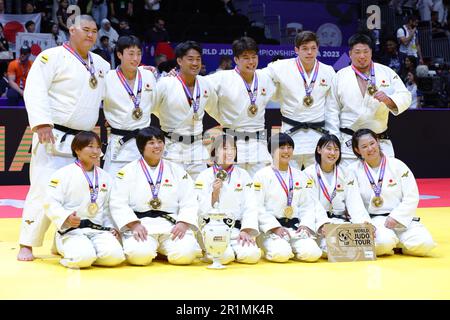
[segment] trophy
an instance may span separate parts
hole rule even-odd
[[[226,267],[221,264],[220,259],[226,250],[230,242],[231,233],[234,223],[234,219],[231,218],[224,213],[219,213],[216,202],[215,208],[207,216],[203,217],[202,226],[202,231],[201,231],[206,252],[212,258],[213,262],[208,268],[211,269],[223,269]]]

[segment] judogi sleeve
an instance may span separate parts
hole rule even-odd
[[[27,81],[24,92],[24,99],[31,129],[35,131],[36,126],[46,124],[53,125],[50,107],[49,92],[60,59],[53,51],[49,53],[46,49],[38,55],[31,67],[27,77]]]
[[[340,125],[340,120],[339,116],[340,108],[335,96],[335,85],[336,73],[334,72],[332,79],[331,86],[329,91],[326,97],[325,106],[325,127],[330,133],[335,135],[340,139],[340,133],[339,129]]]
[[[204,77],[210,88],[210,96],[208,102],[205,106],[204,110],[213,118],[214,118],[218,123],[220,119],[220,115],[218,101],[218,90],[220,89],[221,79],[222,72],[218,71],[220,72],[215,72],[215,73]]]
[[[58,230],[63,231],[68,228],[62,227],[67,218],[72,214],[74,210],[69,210],[64,207],[65,199],[67,190],[70,186],[69,181],[71,180],[70,174],[68,177],[68,173],[64,168],[55,172],[51,177],[49,183],[47,187],[47,193],[46,200],[44,206],[46,214],[51,221],[55,224]]]
[[[280,223],[276,220],[275,216],[271,213],[271,209],[265,205],[265,193],[270,192],[271,186],[265,184],[264,173],[259,170],[255,175],[253,181],[254,181],[253,185],[254,187],[255,199],[258,211],[258,218],[260,229],[261,231],[266,232],[274,228],[281,227]],[[264,171],[264,169],[261,170]]]
[[[195,182],[195,191],[194,189],[199,206],[199,216],[202,217],[207,215],[211,210],[213,208],[211,203],[212,199],[212,193],[211,182],[208,176],[211,170],[207,169],[200,173]]]
[[[252,180],[250,176],[247,172],[243,172],[244,177],[242,183],[243,181],[244,202],[244,206],[242,214],[241,229],[251,229],[250,234],[255,237],[259,234],[258,219],[258,208],[256,204],[255,197]]]
[[[325,223],[330,222],[322,205],[319,203],[318,198],[313,196],[312,186],[313,180],[308,178],[303,172],[301,172],[302,176],[301,179],[303,182],[302,190],[301,188],[300,193],[299,201],[300,205],[298,209],[298,213],[300,221],[300,226],[305,226],[314,231],[315,232]]]
[[[408,109],[411,104],[412,97],[410,92],[408,91],[403,82],[397,74],[391,69],[387,67],[387,72],[389,72],[390,79],[392,86],[394,90],[394,93],[388,95],[395,103],[397,107],[396,111],[389,109],[392,114],[398,115]]]
[[[359,188],[357,180],[353,172],[349,170],[345,170],[345,189],[346,195],[345,201],[346,207],[350,216],[352,223],[359,223],[370,222],[371,219],[364,205]]]
[[[152,113],[159,118],[161,110],[160,109],[163,104],[164,106],[164,102],[166,95],[166,88],[165,81],[158,81],[156,85],[156,92],[154,95],[154,103]]]
[[[193,181],[189,174],[185,171],[177,168],[176,170],[179,180],[180,188],[178,189],[183,191],[179,195],[178,205],[179,209],[177,218],[177,222],[183,222],[188,223],[193,231],[198,230],[198,203],[195,194],[193,185],[194,185]]]
[[[108,189],[106,197],[104,202],[103,213],[103,218],[102,225],[106,227],[115,228],[117,228],[116,227],[112,218],[109,203],[113,184],[113,180],[109,174],[107,172],[103,171],[102,173],[104,177],[104,181],[106,181],[106,185],[109,186]]]

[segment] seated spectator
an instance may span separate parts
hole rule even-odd
[[[65,34],[62,30],[59,29],[59,25],[56,23],[54,23],[51,28],[51,33],[54,40],[57,46],[61,45],[68,40]]]
[[[23,46],[20,50],[20,55],[18,59],[11,61],[8,67],[8,76],[9,88],[7,93],[8,101],[8,105],[24,105],[23,94],[26,83],[26,79],[29,71],[33,62],[29,60],[31,54],[31,50],[28,46]]]
[[[169,40],[169,35],[166,29],[165,28],[165,21],[161,18],[157,18],[154,23],[154,26],[147,32],[145,37],[146,41],[150,42],[151,43],[168,42]]]
[[[411,71],[407,73],[407,77],[406,88],[411,92],[412,98],[411,104],[409,108],[410,109],[416,109],[421,107],[421,96],[418,92],[417,87],[416,81],[417,83],[417,78],[415,73]]]
[[[5,7],[4,0],[0,0],[0,15],[2,14],[6,14],[7,12],[5,11]]]
[[[110,3],[110,17],[115,20],[120,21],[124,19],[128,19],[133,16],[134,7],[133,6],[133,0],[124,0],[120,1],[109,1]],[[121,37],[123,35],[119,33]]]
[[[26,1],[23,6],[23,10],[22,10],[24,14],[31,14],[36,13],[35,8],[35,7],[32,1]]]
[[[26,32],[31,33],[35,33],[36,31],[36,25],[34,21],[29,20],[29,21],[26,22],[25,25]]]
[[[119,24],[119,30],[118,32],[119,36],[129,36],[134,35],[134,31],[131,28],[129,24],[128,20],[124,19],[122,19]]]
[[[432,38],[441,38],[446,37],[445,31],[442,25],[439,21],[438,18],[439,18],[438,13],[437,11],[433,11],[431,15],[431,22],[432,34]]]
[[[102,36],[104,36],[108,37],[109,41],[109,46],[113,49],[115,48],[119,35],[116,30],[112,27],[110,21],[106,18],[101,21],[101,27],[98,32],[98,37],[97,35],[98,42],[97,47],[100,47],[100,40]]]
[[[60,0],[58,9],[56,13],[58,23],[61,30],[66,33],[66,36],[68,34],[69,30],[67,24],[68,15],[67,10],[69,4],[68,0]]]
[[[106,36],[102,36],[100,39],[100,47],[99,47],[93,51],[95,53],[100,55],[100,56],[111,64],[112,59],[111,58],[114,51],[111,47],[109,43],[109,38]]]
[[[3,26],[0,22],[0,52],[3,51],[7,51],[9,50],[9,46],[8,42],[4,36],[3,30]],[[1,3],[4,0],[0,0]]]
[[[384,54],[380,58],[380,63],[385,65],[389,67],[393,70],[399,75],[402,69],[406,55],[398,51],[398,47],[397,43],[395,39],[390,38],[385,41],[384,50]]]
[[[414,74],[417,66],[417,61],[416,57],[412,56],[407,56],[404,61],[404,65],[400,74],[400,76],[404,83],[408,82],[407,81],[407,73],[409,72],[413,72]]]
[[[210,73],[210,74],[223,70],[229,70],[233,69],[232,62],[233,64],[231,57],[229,56],[221,56],[219,61],[219,65],[218,67],[215,71],[211,72]]]

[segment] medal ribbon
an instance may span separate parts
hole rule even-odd
[[[148,170],[146,166],[143,158],[142,157],[139,161],[142,169],[150,186],[152,194],[153,199],[157,199],[159,191],[161,184],[163,171],[164,169],[164,165],[163,160],[159,160],[161,161],[157,178],[156,185],[155,187],[155,185]]]
[[[90,74],[92,79],[94,76],[95,72],[95,68],[93,62],[92,56],[88,53],[89,65],[85,62],[83,58],[71,47],[70,47],[68,42],[64,42],[66,43],[63,43],[63,47],[67,50],[73,55],[83,64]]]
[[[278,169],[277,169],[273,167],[272,168],[278,180],[286,194],[287,198],[287,206],[291,206],[293,197],[293,181],[292,172],[290,166],[288,167],[289,171],[289,190],[288,188]]]
[[[331,197],[326,186],[321,176],[320,172],[320,168],[319,164],[316,164],[316,171],[320,187],[325,197],[331,205],[333,200],[336,195],[336,190],[338,174],[338,170],[336,166],[335,170],[336,172],[335,175],[335,183],[333,191],[331,195]]]
[[[116,69],[117,76],[130,97],[136,109],[139,107],[141,99],[142,83],[142,77],[140,72],[138,68],[137,70],[138,80],[138,84],[137,95],[135,96],[133,91],[126,80],[124,75],[120,68],[118,66]]]
[[[296,64],[299,72],[304,82],[305,91],[307,96],[311,96],[318,74],[319,68],[319,63],[316,59],[316,67],[315,67],[312,79],[309,85],[308,86],[307,82],[304,69],[303,68],[300,60],[297,56],[296,60]]]
[[[219,164],[214,164],[213,166],[213,170],[214,176],[221,170],[223,170],[227,172],[228,182],[230,181],[231,177],[231,175],[234,169],[234,165],[231,165],[227,170],[223,169],[223,167],[218,165]]]
[[[369,82],[370,85],[376,85],[376,80],[375,75],[374,64],[375,63],[371,62],[370,71],[370,78],[360,71],[352,64],[351,67],[356,74],[358,76],[362,79]]]
[[[196,90],[196,96],[195,101],[189,89],[182,78],[181,78],[179,74],[177,74],[177,78],[181,83],[183,87],[189,105],[193,107],[194,113],[197,113],[200,105],[200,87],[197,79],[195,80]]]
[[[258,78],[256,72],[254,74],[254,79],[252,84],[253,86],[253,90],[252,92],[251,88],[242,76],[240,71],[236,66],[235,70],[240,76],[241,77],[243,81],[249,96],[250,101],[251,105],[256,105],[257,94],[258,88]]]
[[[386,162],[386,158],[384,155],[381,161],[381,166],[380,168],[378,181],[376,185],[368,167],[367,163],[363,160],[363,164],[366,175],[367,176],[369,181],[376,196],[379,197],[381,193],[382,189],[382,185],[385,172]]]
[[[90,179],[89,176],[78,159],[77,161],[76,159],[75,164],[79,167],[80,167],[89,185],[90,197],[90,199],[91,203],[95,203],[98,197],[98,189],[99,191],[98,182],[98,172],[95,165],[94,166],[94,176],[95,188],[93,183]]]

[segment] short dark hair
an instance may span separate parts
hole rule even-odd
[[[352,137],[352,147],[354,154],[358,157],[356,158],[362,159],[361,155],[356,151],[356,149],[358,146],[359,141],[362,136],[367,134],[371,135],[374,139],[379,140],[379,139],[376,133],[370,129],[364,128],[362,129],[360,129],[355,132]]]
[[[175,49],[175,54],[176,58],[180,58],[184,57],[187,53],[188,51],[192,49],[196,51],[201,55],[202,55],[202,50],[200,44],[194,41],[189,40],[178,44]]]
[[[165,144],[165,138],[164,134],[161,129],[160,129],[156,127],[150,126],[139,130],[139,131],[136,137],[136,144],[139,151],[141,155],[143,155],[145,147],[148,141],[149,141],[154,138],[157,139],[162,140]]]
[[[109,37],[105,35],[104,35],[100,37],[100,42],[104,42],[102,41],[107,40],[109,41]]]
[[[216,154],[216,150],[221,146],[223,147],[227,144],[232,144],[233,146],[236,150],[236,156],[234,160],[237,161],[237,148],[236,141],[235,137],[232,136],[228,134],[224,134],[218,136],[214,138],[211,149],[211,156],[214,160],[215,161]]]
[[[73,157],[78,158],[76,152],[76,150],[81,150],[85,147],[87,146],[94,140],[99,144],[97,145],[101,146],[101,142],[100,138],[95,132],[91,131],[82,131],[75,135],[75,136],[71,144],[71,149]]]
[[[371,38],[368,35],[360,33],[358,33],[353,35],[349,38],[348,43],[350,50],[357,44],[365,44],[369,46],[371,48],[373,47],[373,43]]]
[[[118,38],[116,45],[116,51],[121,53],[122,54],[125,49],[133,47],[137,47],[142,50],[141,41],[136,36],[132,35],[128,36],[122,36]]]
[[[330,143],[334,144],[338,147],[339,151],[339,156],[337,162],[336,160],[336,165],[340,165],[339,164],[341,160],[341,145],[339,140],[337,136],[333,134],[326,133],[321,136],[321,137],[318,142],[315,151],[315,159],[318,164],[322,163],[321,162],[321,156],[318,151],[317,149],[325,146],[329,144]]]
[[[313,41],[316,42],[317,45],[319,45],[319,42],[317,36],[314,32],[310,31],[304,31],[297,33],[295,37],[295,47],[299,48],[302,44]]]
[[[277,149],[280,147],[287,145],[292,146],[290,147],[295,148],[295,145],[293,140],[288,134],[284,133],[277,133],[269,138],[268,145],[268,150],[271,154],[272,153]]]
[[[247,37],[241,37],[241,38],[234,41],[233,41],[232,45],[233,55],[234,57],[238,57],[244,53],[246,51],[252,51],[258,54],[259,50],[258,44],[256,42],[253,38]]]
[[[25,24],[25,28],[27,28],[32,25],[35,25],[35,22],[31,20],[27,21]]]

